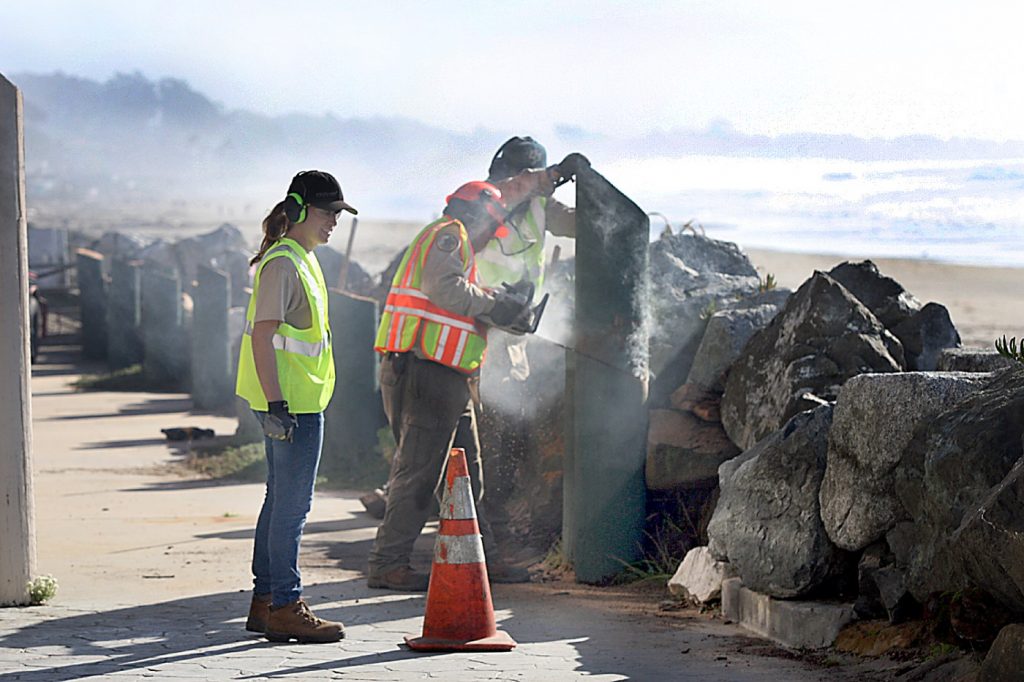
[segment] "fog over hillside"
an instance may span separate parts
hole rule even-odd
[[[145,222],[156,211],[200,216],[204,219],[247,219],[261,215],[280,197],[292,172],[318,166],[337,173],[348,197],[371,219],[425,219],[439,212],[445,195],[461,182],[483,176],[492,153],[507,136],[534,131],[481,129],[466,133],[447,130],[406,118],[344,118],[330,113],[271,116],[225,108],[216,102],[216,93],[200,93],[178,78],[151,80],[139,72],[118,74],[103,83],[64,74],[14,74],[11,79],[24,93],[28,192],[35,222],[81,221],[84,213]],[[1003,158],[1024,157],[1024,143],[961,139],[945,140],[922,136],[881,140],[839,135],[802,134],[773,137],[742,134],[723,122],[702,130],[665,130],[630,139],[615,138],[567,124],[558,127],[554,139],[543,139],[553,163],[570,151],[585,152],[599,169],[624,160],[700,155],[735,157],[790,158],[823,157],[862,161],[913,159]],[[296,109],[302,108],[301,86],[296,86]]]

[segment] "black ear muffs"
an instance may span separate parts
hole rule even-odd
[[[301,223],[305,220],[307,213],[307,205],[300,194],[293,192],[288,194],[284,202],[283,208],[286,216],[291,222],[297,224]]]

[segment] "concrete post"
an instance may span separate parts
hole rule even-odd
[[[377,431],[386,425],[377,382],[378,354],[373,350],[378,321],[377,303],[371,299],[331,290],[329,294],[329,315],[333,336],[332,342],[337,378],[334,396],[325,413],[325,434],[323,457],[325,469],[344,470],[355,477],[373,472],[374,467],[385,468],[375,450],[378,442]]]
[[[155,388],[168,388],[181,389],[188,383],[189,375],[188,366],[191,353],[185,337],[181,299],[181,286],[177,275],[171,276],[148,269],[142,273],[142,306],[141,315],[143,334],[143,375],[147,384]]]
[[[0,605],[23,605],[29,602],[27,585],[35,570],[35,538],[31,446],[31,407],[28,293],[26,202],[24,175],[23,121],[21,93],[0,74],[0,245],[0,292],[0,325],[7,331],[0,335],[0,385],[4,386],[6,398],[0,402],[0,493]]]
[[[76,256],[81,322],[81,343],[83,356],[90,359],[105,359],[107,350],[106,326],[107,322],[107,288],[103,273],[103,255],[87,249],[79,249]]]
[[[111,263],[110,280],[107,314],[107,359],[111,369],[119,369],[140,363],[142,359],[141,322],[141,280],[140,269],[137,262],[114,258]]]
[[[646,294],[648,262],[649,222],[645,213],[594,170],[588,169],[577,174],[575,316],[576,349],[567,357],[567,391],[572,400],[565,483],[563,539],[579,582],[598,583],[611,578],[639,556],[646,509],[646,490],[644,479],[648,355]]]
[[[192,394],[194,406],[199,409],[210,410],[219,410],[233,404],[234,385],[231,360],[228,318],[231,299],[230,282],[227,274],[203,265],[198,265],[196,276],[196,286],[193,292],[193,313],[191,335],[192,357]]]

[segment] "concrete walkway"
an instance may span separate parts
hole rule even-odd
[[[34,464],[39,573],[54,574],[61,590],[51,604],[42,607],[0,609],[0,680],[143,679],[271,679],[276,678],[378,680],[444,679],[475,680],[562,680],[580,677],[596,680],[843,680],[836,669],[819,668],[787,656],[718,617],[691,612],[660,618],[651,598],[563,583],[494,586],[498,624],[520,644],[512,653],[424,654],[403,647],[403,636],[421,634],[425,595],[367,589],[362,571],[377,523],[363,512],[355,494],[318,493],[304,539],[302,565],[307,600],[319,615],[346,623],[347,639],[330,645],[276,645],[242,629],[249,599],[251,536],[262,493],[260,484],[217,484],[170,474],[168,464],[184,455],[167,445],[159,429],[174,426],[199,426],[230,434],[234,420],[191,413],[187,396],[170,394],[77,392],[69,386],[81,370],[73,356],[45,355],[33,375]],[[432,539],[423,537],[419,548],[427,557]]]

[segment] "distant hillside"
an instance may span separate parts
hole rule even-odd
[[[28,189],[31,200],[42,204],[87,202],[124,205],[163,201],[191,204],[214,201],[268,204],[282,189],[282,183],[296,170],[319,166],[336,171],[347,191],[378,216],[417,219],[438,211],[441,198],[458,183],[484,174],[493,150],[512,133],[527,134],[532,131],[478,130],[464,134],[403,118],[340,118],[330,115],[296,114],[272,117],[245,111],[230,111],[181,80],[170,78],[154,81],[137,72],[99,82],[64,74],[13,74],[10,79],[25,93]],[[554,140],[544,140],[554,161],[567,151],[580,150],[598,162],[658,156],[707,155],[780,157],[837,157],[858,160],[1024,157],[1024,144],[909,136],[888,140],[812,134],[771,137],[742,134],[723,123],[704,130],[666,130],[631,139],[614,138],[567,125],[559,128]]]
[[[446,190],[451,190],[446,176],[464,177],[467,158],[485,166],[491,151],[503,138],[501,133],[458,134],[415,121],[395,118],[350,119],[300,114],[270,117],[243,111],[230,111],[178,79],[150,80],[140,74],[119,74],[103,83],[58,73],[50,75],[16,74],[12,80],[23,91],[26,111],[26,161],[30,196],[39,200],[77,200],[89,198],[113,202],[141,197],[182,200],[216,198],[246,199],[272,187],[275,195],[291,173],[306,167],[322,166],[337,171],[344,186],[361,185],[386,199],[400,214],[405,206],[418,214],[437,208],[436,190],[431,201],[422,197],[423,177],[439,176]]]

